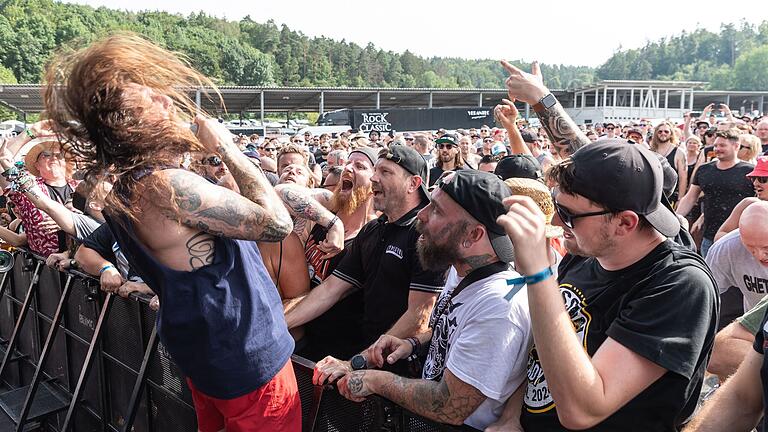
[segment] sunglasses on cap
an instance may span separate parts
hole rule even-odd
[[[752,182],[756,181],[759,183],[764,184],[768,183],[768,176],[751,176],[753,177],[749,177]]]
[[[216,167],[220,166],[222,164],[222,160],[217,156],[212,156],[205,159],[201,162],[205,165]]]
[[[580,218],[602,215],[609,214],[613,211],[608,210],[576,214],[572,213],[566,208],[561,206],[553,197],[553,201],[555,209],[559,217],[565,226],[573,230],[574,224],[574,220]]]

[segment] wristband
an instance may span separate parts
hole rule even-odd
[[[29,129],[25,129],[25,133],[29,138],[34,139],[36,138],[36,135]]]
[[[333,226],[339,219],[337,215],[334,215],[334,216],[326,227],[325,226],[326,231],[330,231],[330,230]]]
[[[409,358],[415,356],[418,352],[421,344],[419,340],[417,338],[413,337],[409,337],[404,340],[408,341],[411,344],[412,348],[411,355],[410,353]]]
[[[538,283],[543,281],[554,275],[554,273],[550,267],[546,267],[545,269],[539,272],[529,276],[522,276],[514,279],[510,279],[506,281],[507,285],[520,285],[525,284],[530,285]]]
[[[102,267],[99,272],[100,276],[104,272],[109,269],[113,269],[115,268],[114,265],[110,264],[109,264]]]

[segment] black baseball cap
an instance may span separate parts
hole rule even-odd
[[[501,179],[490,173],[474,170],[459,170],[442,177],[439,183],[439,188],[446,193],[458,204],[486,228],[490,242],[497,256],[502,261],[508,263],[514,261],[514,252],[512,243],[505,231],[495,220],[507,211],[503,204],[503,199],[511,195],[510,189]]]
[[[666,237],[673,237],[678,234],[680,227],[679,221],[675,214],[663,205],[661,201],[663,193],[664,179],[663,169],[659,160],[652,152],[638,145],[627,145],[627,140],[618,138],[612,139],[601,139],[576,151],[571,157],[574,169],[574,176],[571,184],[573,192],[595,202],[605,205],[609,210],[616,211],[630,210],[645,217],[654,228]]]
[[[386,151],[382,151],[379,155],[379,159],[386,159],[395,163],[411,174],[418,176],[422,179],[421,190],[423,198],[428,201],[430,196],[427,190],[428,176],[427,164],[424,158],[417,151],[410,147],[402,145],[391,145]]]
[[[510,178],[528,178],[536,180],[541,180],[543,176],[543,171],[541,165],[533,156],[525,154],[513,154],[502,158],[498,163],[494,173],[503,180]]]
[[[524,142],[529,143],[533,143],[537,142],[538,138],[538,134],[537,134],[530,130],[526,129],[521,129],[520,133]]]

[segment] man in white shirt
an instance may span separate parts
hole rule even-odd
[[[417,246],[420,260],[425,268],[436,268],[448,264],[452,266],[445,286],[432,313],[429,331],[403,340],[389,335],[382,336],[368,352],[365,366],[381,367],[419,352],[422,346],[429,346],[421,379],[407,379],[387,372],[374,370],[355,370],[339,382],[340,393],[357,402],[370,394],[379,394],[413,412],[436,421],[457,425],[466,424],[482,431],[500,417],[504,403],[523,381],[531,339],[530,318],[524,279],[508,267],[514,256],[510,240],[495,220],[504,213],[503,199],[510,196],[509,188],[493,174],[472,170],[459,170],[442,178],[432,195],[432,202],[419,212],[417,228],[422,235]]]

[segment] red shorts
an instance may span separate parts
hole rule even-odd
[[[197,390],[188,378],[187,381],[192,394],[198,423],[198,430],[202,432],[216,432],[224,430],[228,432],[273,431],[282,431],[297,432],[301,431],[302,412],[298,388],[290,359],[273,379],[258,389],[250,393],[234,399],[218,399],[208,396]]]

